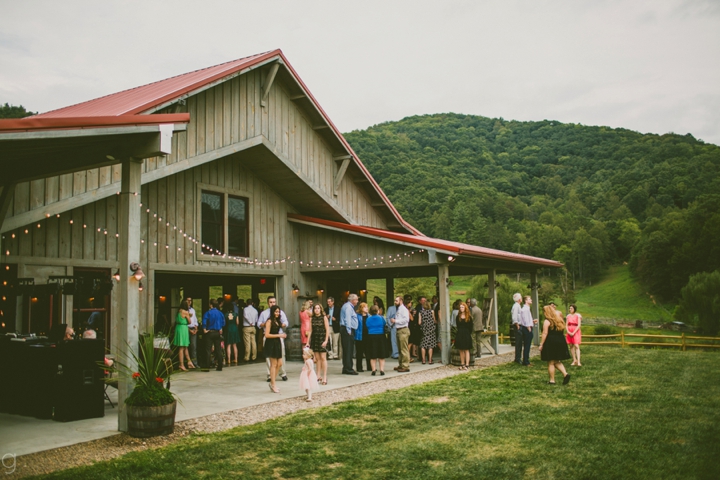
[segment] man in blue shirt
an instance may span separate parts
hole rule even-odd
[[[340,314],[340,333],[342,345],[342,356],[343,365],[342,374],[355,375],[359,375],[353,368],[353,361],[355,334],[358,327],[358,320],[355,308],[358,302],[358,296],[355,294],[349,294],[347,303],[343,305]]]
[[[205,343],[208,363],[212,357],[212,350],[214,345],[216,365],[216,371],[222,371],[223,363],[223,359],[221,343],[221,331],[225,324],[224,315],[217,309],[218,305],[217,300],[213,299],[210,302],[210,309],[203,316],[202,326],[205,338]]]

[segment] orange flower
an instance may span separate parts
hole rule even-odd
[[[132,374],[132,378],[134,378],[135,379],[140,377],[140,373],[138,372],[136,372]]]
[[[164,380],[160,377],[156,377],[156,381],[159,383],[162,383],[163,381]]]

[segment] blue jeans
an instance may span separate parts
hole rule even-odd
[[[391,329],[390,335],[392,351],[391,356],[392,358],[397,359],[399,354],[396,335],[397,333],[396,327],[393,325]]]
[[[521,327],[520,331],[515,333],[519,333],[520,335],[516,335],[516,351],[517,353],[518,336],[523,340],[521,342],[523,347],[523,354],[522,365],[529,365],[529,358],[533,337],[533,327]]]

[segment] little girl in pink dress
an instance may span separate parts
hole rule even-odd
[[[318,389],[318,378],[314,367],[313,356],[313,352],[310,348],[306,347],[303,350],[304,365],[301,372],[299,383],[301,391],[305,391],[307,395],[306,401],[312,401],[312,390]]]

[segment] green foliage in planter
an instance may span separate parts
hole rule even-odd
[[[175,399],[171,392],[158,383],[159,384],[156,386],[137,385],[129,397],[125,401],[126,404],[132,406],[159,406],[171,404]]]

